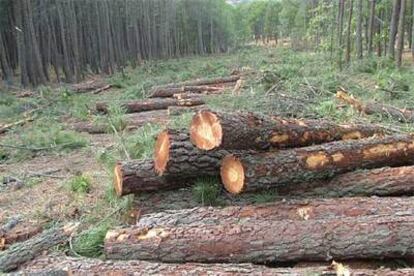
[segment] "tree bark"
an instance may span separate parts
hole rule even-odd
[[[206,103],[200,98],[182,99],[184,100],[159,98],[157,99],[152,99],[137,101],[132,101],[121,103],[121,106],[125,109],[127,113],[142,112],[146,111],[167,109],[171,106],[193,106],[202,105]],[[96,108],[98,112],[108,113],[108,104],[103,102],[96,102]]]
[[[394,59],[395,55],[395,42],[397,31],[397,30],[399,19],[400,8],[401,4],[401,0],[394,0],[393,3],[392,17],[391,18],[390,31],[389,38],[388,51],[387,51],[391,58]]]
[[[347,64],[350,63],[351,57],[351,33],[352,25],[353,7],[353,0],[350,0],[349,3],[349,13],[348,17],[347,34],[346,51],[345,60]]]
[[[14,228],[9,231],[2,231],[2,229],[0,229],[0,251],[4,250],[8,248],[13,244],[15,243],[24,241],[29,239],[42,231],[42,227],[38,226],[29,226],[25,225],[22,227],[18,227]]]
[[[377,114],[387,117],[390,117],[399,121],[404,122],[414,122],[414,111],[405,109],[402,109],[387,105],[379,103],[371,102],[364,103],[357,99],[353,96],[343,91],[338,91],[336,97],[341,101],[351,106],[358,111],[364,113],[368,115]]]
[[[198,85],[200,86],[192,86],[170,87],[166,87],[162,88],[162,87],[159,88],[151,94],[150,98],[163,97],[171,97],[175,94],[182,93],[196,93],[213,92],[218,93],[224,89],[221,87],[215,87],[203,85]]]
[[[105,239],[105,253],[107,258],[122,260],[134,259],[171,262],[232,262],[236,263],[247,262],[262,263],[276,261],[280,262],[299,261],[317,261],[357,259],[409,258],[414,256],[414,217],[412,209],[402,213],[387,215],[354,217],[334,219],[269,221],[265,219],[252,219],[229,224],[225,223],[199,226],[197,225],[171,226],[152,228],[132,227],[108,232]]]
[[[33,259],[49,249],[61,244],[67,243],[69,237],[70,237],[77,227],[77,225],[71,224],[63,227],[55,228],[46,231],[24,242],[16,244],[5,251],[0,253],[0,272],[9,272],[17,268],[21,265]]]
[[[372,136],[376,134],[384,134],[383,130],[377,127],[368,125],[339,125],[327,121],[315,120],[290,120],[272,116],[266,116],[253,113],[228,113],[203,110],[194,116],[191,124],[190,133],[192,143],[202,150],[210,150],[215,148],[244,150],[248,149],[263,150],[271,148],[286,148],[306,146],[339,140],[359,139]]]
[[[357,7],[357,19],[356,38],[356,39],[357,58],[362,60],[363,56],[363,52],[362,33],[362,27],[363,7],[363,0],[358,0]]]
[[[312,275],[329,276],[336,275],[337,269],[333,266],[318,266],[295,268],[270,268],[265,266],[249,264],[213,264],[190,263],[180,264],[156,263],[144,261],[103,261],[98,259],[59,257],[44,257],[30,263],[18,272],[31,275],[116,275],[212,275],[223,276],[236,275],[240,276],[261,275],[277,275],[281,276],[302,275]],[[385,268],[375,269],[356,269],[348,268],[350,275],[359,276],[394,276],[413,275],[414,269],[408,268],[393,270]]]
[[[263,190],[273,187],[288,186],[314,180],[331,178],[336,175],[358,169],[380,168],[386,166],[414,165],[414,135],[396,135],[382,138],[374,138],[350,141],[333,142],[321,145],[275,152],[252,154],[237,154],[226,156],[221,165],[221,178],[226,189],[233,194],[249,191]]]
[[[338,54],[337,59],[338,66],[342,71],[342,65],[343,59],[342,61],[343,55],[343,21],[345,5],[345,0],[339,0],[338,14],[337,21],[337,39],[338,45],[337,50]]]
[[[375,25],[375,16],[376,0],[370,0],[370,12],[369,23],[369,27],[368,46],[368,54],[372,54],[373,44],[374,33]]]
[[[206,107],[205,105],[202,105],[198,106],[190,107],[172,106],[168,107],[168,115],[171,116],[177,116],[188,113],[192,113],[194,114],[201,110],[206,109]]]
[[[328,181],[322,181],[306,182],[295,185],[295,190],[288,186],[277,189],[277,194],[281,196],[316,197],[334,197],[357,196],[399,196],[414,195],[414,182],[411,180],[414,179],[414,166],[401,167],[389,168],[389,167],[370,170],[359,171],[346,173],[335,177]]]
[[[411,50],[413,61],[414,63],[414,0],[412,2],[413,9],[412,7],[412,21],[413,19],[412,28],[412,32],[411,30],[412,36],[411,46]]]
[[[157,173],[171,178],[180,178],[185,177],[196,178],[202,176],[219,176],[220,163],[223,157],[230,153],[228,150],[220,150],[205,152],[195,147],[190,141],[189,134],[184,131],[180,131],[168,129],[158,135],[154,153],[154,165]]]
[[[400,14],[399,18],[398,29],[397,50],[397,54],[396,61],[397,67],[401,67],[402,63],[402,58],[404,47],[404,35],[405,29],[404,31],[405,19],[405,14],[406,0],[401,0]]]
[[[296,221],[328,219],[335,219],[368,216],[391,215],[409,210],[413,210],[414,206],[413,198],[360,198],[356,197],[354,198],[314,199],[286,200],[270,203],[257,205],[237,206],[232,206],[223,208],[207,207],[199,207],[188,209],[174,210],[148,214],[143,216],[138,219],[136,226],[143,228],[175,227],[212,225],[227,224],[235,224],[239,222],[252,221],[278,221],[287,220]]]

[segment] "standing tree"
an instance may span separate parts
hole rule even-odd
[[[357,7],[357,17],[356,36],[356,41],[357,57],[358,59],[362,59],[363,57],[363,52],[362,33],[362,27],[363,7],[363,0],[358,0]]]
[[[349,3],[349,12],[348,19],[347,32],[346,51],[345,60],[347,64],[350,62],[351,54],[351,31],[352,25],[353,7],[353,0],[350,0]]]
[[[401,0],[394,0],[393,3],[392,15],[391,19],[390,28],[389,38],[388,49],[387,53],[388,51],[389,56],[393,59],[395,58],[395,41],[397,32],[397,28],[399,19]]]
[[[406,0],[401,0],[400,12],[398,28],[398,32],[397,49],[397,53],[396,62],[398,67],[401,67],[402,63],[402,56],[404,48],[404,30],[405,14]]]

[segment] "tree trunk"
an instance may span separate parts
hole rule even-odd
[[[168,115],[171,116],[178,116],[183,114],[190,113],[194,114],[204,109],[206,109],[206,107],[205,105],[202,105],[198,106],[190,107],[172,106],[168,107]]]
[[[338,140],[358,139],[372,136],[376,134],[384,134],[380,128],[368,125],[341,125],[319,120],[288,120],[276,117],[268,116],[264,116],[252,113],[228,113],[203,110],[194,116],[191,125],[190,131],[192,143],[202,150],[210,150],[215,148],[244,150],[249,149],[263,150],[271,148],[285,148],[306,146]]]
[[[167,227],[200,226],[207,225],[234,224],[241,222],[262,220],[260,221],[279,221],[288,220],[295,221],[333,219],[349,218],[353,217],[389,215],[406,212],[414,209],[414,205],[413,198],[357,198],[314,199],[286,200],[259,205],[233,206],[223,208],[205,207],[199,207],[188,209],[174,210],[148,214],[143,216],[138,219],[136,226],[149,229]]]
[[[356,41],[357,57],[358,59],[362,59],[363,57],[363,52],[362,33],[362,27],[363,7],[363,0],[358,0],[357,7],[357,18],[356,37]]]
[[[199,226],[193,225],[158,227],[150,229],[139,227],[132,227],[108,232],[105,239],[105,252],[107,258],[120,260],[133,259],[172,262],[231,262],[238,263],[245,262],[262,263],[276,261],[280,262],[299,261],[317,261],[357,259],[409,258],[414,256],[414,216],[412,209],[402,213],[386,215],[312,220],[293,220],[270,221],[263,219],[252,219],[229,224],[225,223]]]
[[[82,258],[58,257],[43,257],[30,263],[19,271],[25,275],[111,275],[194,275],[215,275],[222,276],[235,275],[239,276],[262,275],[277,275],[281,276],[302,275],[312,275],[329,276],[336,275],[337,271],[335,266],[319,266],[288,268],[270,268],[262,265],[244,264],[214,264],[190,263],[180,264],[156,263],[144,261],[117,261]],[[384,268],[378,269],[346,269],[351,275],[368,276],[387,276],[391,275],[395,276],[410,275],[414,273],[413,269],[409,268],[393,270]]]
[[[353,7],[353,0],[350,0],[349,3],[349,14],[348,19],[347,34],[346,51],[345,60],[347,64],[349,64],[351,59],[351,33],[352,25]]]
[[[352,106],[352,107],[360,112],[364,113],[368,115],[375,114],[379,114],[386,117],[390,117],[399,121],[404,122],[414,122],[414,111],[405,109],[400,109],[392,106],[386,105],[380,103],[372,102],[364,103],[354,97],[343,91],[338,91],[336,97],[341,101],[347,104]]]
[[[154,98],[156,99],[152,99],[137,101],[132,101],[121,103],[122,107],[124,108],[127,113],[143,112],[146,111],[167,109],[171,106],[193,106],[202,105],[206,103],[200,98],[194,98],[181,100],[175,99]],[[98,112],[108,113],[109,112],[108,108],[108,104],[103,102],[96,102],[96,108]]]
[[[397,31],[397,25],[398,27],[400,8],[401,4],[401,0],[394,0],[393,2],[392,19],[391,17],[390,31],[389,38],[388,51],[389,56],[393,59],[395,58],[395,42]]]
[[[396,135],[382,138],[373,138],[358,140],[333,142],[321,145],[274,152],[254,154],[238,154],[226,156],[221,165],[221,178],[226,189],[233,194],[237,194],[247,191],[263,190],[273,187],[285,186],[314,180],[330,178],[336,175],[358,169],[379,168],[385,166],[414,165],[414,136],[408,135]]]
[[[411,50],[413,61],[414,63],[414,0],[412,2],[413,9],[411,10],[413,11],[412,16],[413,23],[412,26],[412,32],[411,30],[412,36],[411,46]]]
[[[337,37],[338,46],[337,50],[338,54],[337,61],[339,68],[342,70],[343,47],[343,24],[344,10],[345,0],[339,0],[338,14],[337,23],[337,33],[338,39]]]
[[[230,153],[226,150],[220,150],[205,152],[195,147],[190,141],[189,136],[187,132],[167,129],[158,135],[154,152],[154,164],[155,169],[158,174],[174,178],[188,177],[195,178],[202,176],[219,176],[220,163],[223,157]]]
[[[389,167],[370,170],[351,172],[339,175],[328,181],[322,181],[306,182],[295,185],[294,190],[290,187],[281,187],[277,190],[277,194],[281,196],[316,197],[334,197],[357,196],[399,196],[414,195],[414,167],[408,166],[406,167],[401,167],[389,168]]]
[[[404,32],[405,14],[406,0],[401,0],[400,14],[399,18],[398,29],[397,50],[397,54],[396,61],[397,67],[401,67],[402,63],[402,57],[404,49]]]
[[[190,93],[188,92],[194,93],[213,92],[218,93],[224,89],[221,87],[215,87],[207,86],[203,85],[205,86],[190,86],[172,87],[158,88],[155,92],[151,94],[150,98],[163,97],[171,97],[175,94],[182,93]]]
[[[46,251],[58,245],[66,243],[70,237],[77,227],[77,225],[72,224],[57,228],[50,229],[24,242],[16,244],[4,252],[0,252],[0,272],[8,272],[13,270],[17,268],[21,265],[33,259],[41,254]]]
[[[376,0],[370,0],[370,10],[369,27],[368,46],[368,53],[369,55],[372,54],[373,43],[375,24],[375,14]]]
[[[2,231],[2,229],[0,229],[0,251],[4,250],[10,247],[10,245],[11,245],[15,243],[24,241],[29,239],[42,231],[42,227],[38,226],[29,226],[25,225],[22,227],[18,227],[14,228],[9,231]]]

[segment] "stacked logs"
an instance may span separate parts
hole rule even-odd
[[[153,160],[137,160],[118,162],[115,168],[114,186],[119,196],[176,189],[192,184],[195,179],[201,176],[219,176],[225,190],[234,196],[242,193],[273,190],[287,199],[263,205],[231,206],[223,208],[203,207],[185,210],[174,210],[142,216],[135,226],[108,231],[105,240],[105,253],[107,258],[118,260],[135,260],[172,263],[262,263],[365,259],[414,258],[414,202],[412,197],[384,197],[414,194],[414,135],[390,134],[376,126],[360,124],[343,125],[325,121],[287,119],[250,113],[230,113],[201,110],[193,118],[189,131],[166,129],[159,134],[156,141]],[[359,197],[375,195],[382,197]]]

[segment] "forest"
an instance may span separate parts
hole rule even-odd
[[[414,50],[414,0],[8,0],[0,0],[0,274],[33,275],[353,275],[414,275]]]

